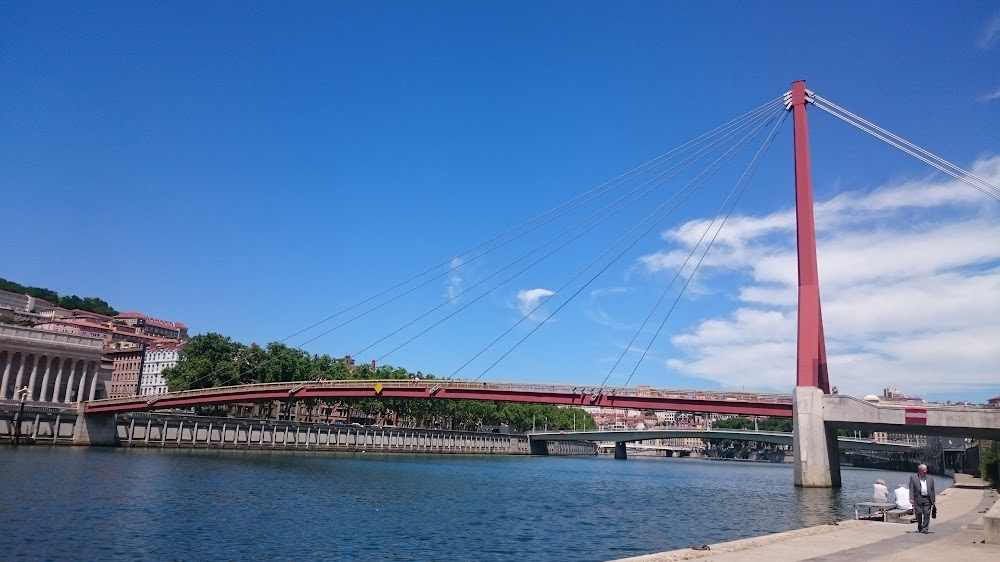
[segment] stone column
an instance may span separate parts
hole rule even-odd
[[[100,373],[100,362],[95,362],[95,368],[94,375],[91,382],[89,391],[88,400],[95,400],[98,386],[98,381]]]
[[[794,486],[799,487],[828,488],[841,486],[838,444],[836,430],[825,426],[823,407],[824,392],[820,388],[805,386],[797,386],[793,391],[793,450]]]
[[[22,361],[22,363],[18,371],[15,382],[14,387],[14,398],[17,398],[17,392],[21,389],[23,382],[23,377],[25,370],[25,365],[26,361]],[[36,354],[32,354],[31,356],[33,359],[33,364],[36,368],[38,358]]]
[[[48,397],[48,384],[49,386],[51,368],[54,357],[50,355],[47,359],[45,370],[42,379],[41,384],[36,400],[43,402],[47,401]]]
[[[35,401],[39,401],[40,391],[36,391],[35,385],[36,387],[38,369],[41,363],[40,358],[36,358],[36,361],[29,378],[28,384],[30,400]],[[46,358],[46,369],[52,358],[49,354]]]
[[[49,399],[53,402],[60,402],[61,388],[63,374],[66,362],[71,360],[64,358],[59,358],[59,366],[56,378],[53,385],[52,395]]]
[[[76,402],[81,402],[85,401],[85,394],[87,387],[87,378],[91,371],[92,362],[86,363],[85,361],[84,366],[79,382],[76,397]],[[97,376],[95,372],[93,376]]]
[[[74,388],[75,377],[77,368],[84,360],[72,360],[67,380],[63,402],[65,403],[69,403],[73,400],[72,392]]]
[[[2,379],[0,382],[0,399],[9,399],[8,390],[8,386],[10,377],[10,373],[13,365],[15,352],[11,351],[8,351],[6,360],[4,364]]]

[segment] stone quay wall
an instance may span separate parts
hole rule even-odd
[[[334,424],[144,413],[118,415],[116,421],[117,446],[128,447],[330,451],[443,454],[481,454],[528,455],[532,452],[526,435],[409,428],[359,427]],[[73,445],[78,416],[75,410],[27,406],[21,420],[21,444],[42,444]],[[598,449],[594,443],[566,441],[548,443],[548,454],[554,456],[595,455]],[[16,408],[0,408],[0,443],[12,443],[15,434],[14,421]]]
[[[77,418],[77,411],[73,408],[67,408],[25,405],[20,424],[20,442],[25,444],[36,443],[72,445]],[[15,434],[15,419],[18,409],[16,404],[0,405],[0,444],[13,442]]]

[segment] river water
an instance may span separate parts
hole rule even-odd
[[[874,478],[885,477],[890,489],[907,479],[908,474],[844,468],[842,490],[807,490],[793,488],[791,466],[778,464],[633,457],[624,462],[605,457],[441,456],[278,452],[196,451],[47,447],[0,448],[0,550],[4,559],[75,560],[279,560],[302,559],[355,560],[517,560],[605,560],[783,531],[853,517],[853,503],[870,499]],[[939,491],[952,481],[940,478]]]

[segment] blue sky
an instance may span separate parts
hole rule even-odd
[[[667,3],[316,3],[292,4],[131,5],[124,3],[4,3],[0,10],[0,179],[6,235],[0,243],[0,277],[68,293],[100,296],[118,308],[186,322],[194,332],[218,331],[245,342],[279,340],[497,235],[784,93],[794,79],[805,78],[815,92],[997,184],[1000,173],[1000,12],[995,2],[887,2],[847,5],[714,3],[702,6]],[[929,398],[982,400],[1000,394],[1000,235],[997,203],[819,111],[810,109],[821,279],[833,384],[854,395],[894,386]],[[790,390],[793,383],[794,265],[787,214],[792,204],[791,120],[787,120],[711,253],[629,382],[656,386]],[[745,164],[727,169],[579,294],[483,378],[589,384],[623,384],[665,314],[662,306],[613,373],[609,372],[690,248]],[[591,276],[549,296],[660,203],[651,195],[382,361],[447,377],[540,302],[543,307],[458,375],[474,379]],[[356,353],[573,224],[568,217],[453,271],[438,266],[439,280],[305,346],[314,353]],[[372,360],[480,295],[471,291],[358,356]],[[349,313],[288,341],[298,344],[333,327]]]

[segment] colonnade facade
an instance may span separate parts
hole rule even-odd
[[[0,400],[16,400],[20,389],[27,388],[29,392],[28,402],[45,402],[70,403],[94,399],[103,394],[103,389],[99,389],[103,343],[100,339],[48,332],[20,327],[2,326],[0,333]]]

